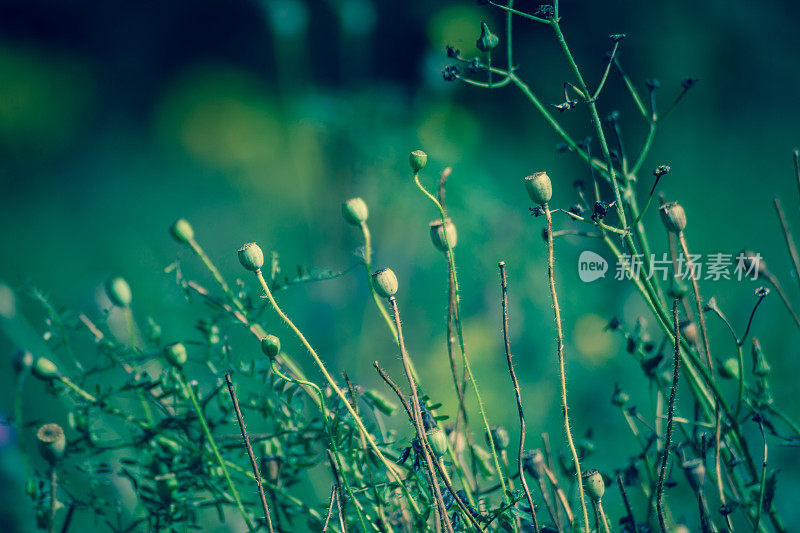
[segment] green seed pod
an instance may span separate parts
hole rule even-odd
[[[25,372],[33,366],[34,362],[33,354],[29,351],[24,349],[19,348],[14,350],[11,355],[14,371],[18,374]]]
[[[106,281],[105,286],[106,294],[114,306],[125,308],[131,305],[132,295],[131,289],[126,280],[120,277],[116,277]]]
[[[238,257],[241,264],[247,270],[255,272],[260,270],[264,264],[264,258],[262,250],[257,244],[257,243],[245,243],[238,251]]]
[[[612,396],[612,404],[619,407],[624,407],[628,402],[630,398],[626,391],[623,390],[619,384],[620,383],[615,383],[614,392]]]
[[[673,533],[691,533],[690,529],[685,525],[683,524],[676,524],[673,529]]]
[[[698,459],[691,459],[693,460],[688,460],[682,463],[681,467],[691,487],[696,491],[702,490],[706,475],[706,469],[702,460]]]
[[[437,457],[441,457],[447,453],[447,437],[443,429],[437,427],[426,433],[427,440],[433,452]]]
[[[352,225],[359,226],[368,220],[368,207],[362,198],[358,197],[356,198],[352,198],[346,201],[342,205],[342,214],[346,221]]]
[[[274,360],[280,351],[281,345],[279,338],[273,335],[268,335],[261,339],[261,345],[263,353],[268,356],[271,361]]]
[[[491,32],[488,26],[485,22],[481,22],[481,32],[480,36],[476,42],[476,47],[483,52],[488,52],[495,48],[499,43],[499,37]]]
[[[426,166],[427,162],[427,155],[424,151],[420,150],[416,150],[411,152],[409,160],[413,173],[416,174],[420,171]]]
[[[397,410],[398,406],[378,391],[373,389],[365,392],[364,395],[373,406],[388,416],[390,416]]]
[[[185,219],[182,218],[175,221],[170,228],[170,233],[177,242],[185,244],[193,240],[194,238],[194,231],[190,223]]]
[[[492,426],[490,430],[491,437],[496,447],[500,450],[504,450],[508,448],[510,441],[509,434],[505,427],[499,426]],[[489,439],[487,434],[486,439],[488,445]]]
[[[33,375],[42,380],[48,381],[59,377],[60,375],[57,366],[51,361],[43,357],[39,357],[32,368]]]
[[[164,353],[165,357],[170,364],[176,367],[182,367],[186,362],[188,358],[186,347],[181,342],[176,342],[166,346],[164,349]]]
[[[546,172],[538,172],[524,178],[526,189],[532,201],[538,205],[544,205],[548,203],[552,197],[552,186],[551,181]]]
[[[66,449],[66,439],[63,429],[58,424],[50,423],[42,426],[38,429],[36,437],[38,441],[40,454],[45,460],[51,464],[55,463],[62,458]]]
[[[667,230],[673,233],[679,234],[683,232],[687,223],[685,211],[681,205],[676,202],[668,202],[661,206],[660,211],[662,221]]]
[[[279,456],[271,455],[261,457],[261,472],[266,481],[274,485],[277,484],[280,479],[283,461]]]
[[[738,379],[739,376],[738,361],[736,358],[732,357],[724,360],[718,366],[718,372],[721,377],[725,379]]]
[[[524,452],[523,457],[523,467],[528,474],[535,479],[539,479],[546,475],[546,464],[544,455],[542,451],[538,449]]]
[[[605,492],[605,483],[602,476],[598,470],[592,469],[582,472],[583,487],[584,491],[590,498],[594,502],[600,502]]]
[[[752,343],[753,371],[754,375],[762,378],[767,376],[771,373],[771,368],[764,355],[758,339],[754,337]]]
[[[436,248],[443,252],[448,252],[448,242],[451,248],[455,248],[457,241],[457,232],[456,227],[450,218],[448,216],[443,224],[441,219],[430,222],[430,234],[432,242]]]
[[[156,492],[163,502],[168,504],[172,502],[178,489],[178,481],[174,473],[166,473],[155,477],[156,485]]]
[[[376,292],[381,296],[387,298],[393,297],[397,293],[398,287],[398,281],[393,271],[388,268],[383,268],[373,273],[372,276],[373,286]]]

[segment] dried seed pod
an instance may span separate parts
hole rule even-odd
[[[500,450],[504,450],[508,448],[510,441],[510,437],[508,432],[506,428],[501,426],[491,426],[490,431],[491,437],[496,447]],[[489,441],[488,435],[486,437],[487,445]]]
[[[105,286],[106,294],[114,306],[125,308],[130,306],[132,299],[132,294],[131,289],[126,280],[120,277],[116,277],[106,281]]]
[[[167,361],[174,366],[181,367],[185,364],[188,358],[187,351],[184,345],[180,342],[176,342],[165,346],[164,353]]]
[[[443,429],[437,427],[427,432],[426,435],[427,440],[433,452],[437,457],[441,457],[447,453],[447,437]]]
[[[362,198],[357,197],[349,199],[342,204],[342,212],[343,216],[347,222],[353,225],[359,226],[367,220],[369,212],[366,204]]]
[[[241,264],[247,270],[255,272],[260,270],[264,264],[264,258],[262,249],[256,243],[252,242],[243,245],[238,251],[238,257]]]
[[[600,502],[605,491],[605,483],[602,476],[598,470],[592,469],[582,472],[583,486],[584,492],[588,495],[593,502]]]
[[[397,293],[398,287],[398,281],[393,271],[388,268],[383,268],[373,273],[372,278],[373,286],[376,292],[381,296],[385,298],[393,297]]]
[[[673,233],[679,234],[683,232],[687,223],[685,211],[681,205],[676,202],[668,202],[661,206],[660,211],[662,221],[667,230]]]
[[[523,469],[532,477],[537,480],[544,476],[546,472],[546,463],[544,455],[542,451],[538,449],[535,449],[530,451],[526,451],[523,455]]]
[[[491,32],[486,22],[481,22],[481,33],[476,42],[476,47],[483,52],[488,52],[495,48],[499,43],[499,37]]]
[[[66,439],[63,429],[58,424],[52,423],[43,425],[39,428],[36,435],[39,446],[40,453],[45,460],[52,464],[62,458],[66,449]]]
[[[544,205],[548,203],[552,197],[552,186],[551,181],[546,172],[538,172],[524,178],[526,189],[532,201],[539,205]]]
[[[60,375],[57,366],[50,360],[43,357],[39,357],[32,368],[33,375],[42,380],[48,381],[59,377]]]
[[[411,153],[409,157],[410,165],[414,174],[416,174],[420,171],[426,166],[427,162],[427,155],[424,151],[420,150],[416,150]]]
[[[185,219],[182,218],[175,221],[170,228],[170,233],[177,242],[185,244],[194,239],[194,231],[190,223]]]
[[[280,351],[281,345],[280,341],[278,337],[273,335],[268,335],[261,339],[261,345],[263,353],[268,356],[270,360],[274,360]]]
[[[451,248],[455,248],[457,241],[457,232],[456,227],[450,218],[448,216],[443,224],[441,219],[430,222],[430,234],[432,242],[436,248],[443,252],[448,252],[448,242]]]

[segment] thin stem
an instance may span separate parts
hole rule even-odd
[[[50,498],[49,521],[49,533],[55,533],[55,523],[57,507],[57,465],[55,461],[50,468]]]
[[[477,400],[483,421],[487,439],[493,458],[496,471],[503,489],[503,498],[506,504],[510,506],[511,502],[507,492],[505,480],[498,456],[483,402],[480,395],[476,381],[472,372],[465,348],[461,320],[460,298],[457,272],[455,268],[453,249],[445,230],[444,236],[447,249],[449,270],[453,281],[456,306],[456,324],[460,348],[467,376],[468,376]],[[414,177],[415,185],[431,200],[440,212],[442,224],[446,224],[446,214],[442,206],[436,198],[426,190],[419,180],[419,176],[415,172]]]
[[[800,257],[798,257],[798,252],[793,239],[779,199],[774,197],[773,201],[775,209],[779,219],[788,251],[789,251],[794,268],[796,278],[800,283]]]
[[[520,424],[520,438],[518,454],[518,470],[520,479],[530,510],[534,531],[539,532],[539,527],[534,504],[526,479],[523,469],[523,459],[526,425],[523,409],[520,388],[514,368],[511,353],[508,329],[508,314],[507,281],[505,270],[505,262],[501,260],[498,264],[500,273],[501,285],[501,301],[504,345],[507,363],[513,386],[514,386]]]
[[[592,97],[593,100],[597,100],[604,86],[611,68],[616,56],[620,41],[615,41],[610,57],[603,74],[601,79],[595,92]]]
[[[545,24],[549,24],[551,22],[546,19],[541,18],[518,10],[498,4],[490,0],[488,4],[492,6],[507,12],[507,13],[516,15],[526,19]]]
[[[633,512],[624,484],[623,479],[621,474],[618,474],[617,478],[617,482],[623,502],[627,515],[628,521],[626,525],[632,531],[638,531],[638,530]]]
[[[782,286],[775,275],[769,272],[763,274],[778,293],[787,310],[793,319],[796,325],[800,328],[800,318],[793,308],[789,299]]]
[[[365,251],[364,256],[364,264],[366,272],[367,283],[374,301],[391,332],[396,344],[398,340],[397,331],[388,312],[375,291],[374,287],[371,280],[372,268],[372,263],[371,258],[372,254],[371,239],[371,234],[366,222],[362,222],[360,226],[363,234]]]
[[[766,482],[766,474],[768,455],[768,447],[761,417],[759,416],[757,419],[763,443],[763,457],[760,481],[759,495],[757,512],[755,522],[755,526],[754,530],[757,530],[759,525],[762,512]]]
[[[185,377],[182,372],[176,373],[178,382],[181,387],[189,397],[202,428],[207,441],[222,471],[235,502],[250,532],[254,532],[255,530],[247,512],[244,508],[234,483],[228,471],[226,464],[222,457],[216,444],[203,412],[193,388],[186,383]]]
[[[253,451],[236,394],[230,372],[225,374],[226,383],[234,408],[241,433],[256,481],[265,519],[270,533],[273,533],[273,527],[268,504],[266,498],[259,469]]]
[[[796,148],[792,151],[794,166],[795,174],[799,190],[800,190],[800,149]]]
[[[432,464],[435,460],[428,452],[429,446],[422,418],[422,413],[416,383],[411,371],[408,354],[405,347],[398,307],[395,297],[391,296],[389,300],[398,334],[398,339],[401,357],[411,391],[413,418],[418,440],[421,446],[431,483],[431,490],[437,503],[437,512],[445,529],[453,533],[452,525],[450,523]]]
[[[668,407],[668,416],[663,453],[663,457],[658,480],[656,495],[656,501],[659,521],[662,533],[667,533],[667,528],[663,505],[663,490],[670,450],[674,412],[675,401],[677,393],[679,377],[680,357],[680,329],[678,317],[678,311],[679,299],[676,298],[673,302],[674,346],[673,378]]]
[[[323,533],[327,531],[328,525],[332,514],[334,503],[337,497],[337,487],[334,483],[332,486],[330,499],[328,508],[327,513],[325,517],[322,529]]]
[[[596,502],[596,508],[598,516],[599,521],[602,525],[603,531],[605,533],[611,533],[607,517],[604,510],[601,499]]]
[[[713,375],[713,362],[710,350],[707,328],[705,318],[703,311],[703,305],[699,290],[699,285],[695,276],[690,274],[695,299],[699,322],[700,322],[703,344],[709,370]],[[688,266],[691,260],[685,235],[681,232],[677,237]]]
[[[328,371],[316,352],[302,333],[281,309],[275,300],[270,289],[263,276],[261,270],[256,270],[255,275],[273,309],[298,338],[312,357],[325,379],[342,402],[352,417],[357,427],[364,435],[370,447],[384,466],[390,475],[403,490],[416,514],[420,516],[420,509],[395,469],[394,465],[388,461],[378,447],[372,435],[365,427],[361,418],[357,415],[338,385]]]
[[[186,242],[201,260],[220,286],[228,298],[237,308],[240,312],[245,313],[244,306],[231,290],[227,283],[220,272],[200,245],[193,237]]]
[[[562,412],[566,435],[574,463],[577,479],[577,487],[580,497],[582,509],[584,530],[588,533],[589,529],[589,523],[588,514],[583,487],[579,458],[571,432],[568,411],[564,354],[564,346],[560,310],[557,297],[554,275],[554,248],[552,234],[552,218],[547,203],[543,207],[546,215],[548,236],[548,277],[556,324],[557,342],[557,348],[561,393]]]

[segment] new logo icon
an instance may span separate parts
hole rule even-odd
[[[592,282],[605,276],[608,269],[608,262],[601,256],[594,252],[586,250],[581,253],[578,260],[578,273],[582,282]]]

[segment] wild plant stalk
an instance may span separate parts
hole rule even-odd
[[[338,501],[337,494],[337,487],[334,483],[332,486],[328,509],[323,523],[322,530],[323,533],[327,531],[330,519],[333,511],[334,503]]]
[[[695,275],[690,275],[695,300],[698,319],[700,324],[701,334],[703,341],[703,346],[709,371],[713,374],[713,360],[711,355],[707,329],[705,318],[703,311],[703,301],[700,294],[698,282]],[[691,256],[689,252],[688,245],[684,233],[680,232],[677,236],[678,241],[688,267],[691,268]]]
[[[623,479],[621,474],[618,474],[616,479],[620,492],[622,499],[626,512],[627,518],[627,522],[626,526],[632,531],[638,531],[634,514],[624,484]]]
[[[768,448],[763,420],[759,414],[756,419],[759,427],[763,443],[763,456],[759,488],[758,506],[757,509],[754,530],[758,529],[764,505],[764,497],[766,485],[766,473],[768,457]]]
[[[668,416],[665,437],[662,461],[657,485],[656,496],[657,512],[662,533],[667,533],[667,528],[663,503],[663,491],[670,451],[675,404],[677,393],[679,379],[680,357],[680,327],[678,317],[678,305],[679,299],[675,298],[673,302],[674,346],[673,375],[667,415]]]
[[[176,375],[180,387],[189,398],[200,423],[207,442],[222,472],[232,496],[242,516],[249,531],[254,532],[255,530],[249,516],[242,503],[235,485],[228,471],[226,462],[222,457],[214,439],[213,433],[208,425],[205,415],[192,386],[187,383],[182,371],[178,371]]]
[[[798,252],[793,239],[785,216],[779,199],[774,197],[773,203],[781,225],[782,231],[792,262],[796,279],[800,282],[800,256],[798,256]]]
[[[49,533],[55,533],[55,527],[57,507],[57,487],[58,483],[57,462],[53,462],[50,467],[50,498],[49,521]]]
[[[588,533],[589,529],[589,521],[583,486],[579,457],[572,436],[568,412],[565,363],[564,356],[564,345],[560,311],[555,284],[554,269],[554,249],[552,231],[552,216],[546,202],[542,207],[546,216],[547,228],[548,268],[548,278],[556,325],[557,350],[561,395],[561,407],[566,436],[573,460],[577,478],[577,487],[580,497],[583,519],[583,528]]]
[[[269,531],[273,533],[273,527],[268,504],[262,483],[262,481],[258,466],[250,441],[236,394],[230,372],[225,374],[226,383],[236,415],[245,447],[251,463],[251,467],[255,476],[259,495],[264,513],[264,517]]]
[[[391,317],[381,301],[373,286],[371,279],[372,269],[372,256],[371,233],[365,221],[362,221],[360,226],[364,240],[364,263],[366,274],[366,280],[375,304],[379,310],[381,315],[389,328],[395,343],[398,343],[398,336],[396,328]]]
[[[356,413],[314,349],[303,334],[281,309],[275,300],[270,289],[263,276],[261,268],[254,272],[256,277],[273,309],[287,326],[291,329],[309,353],[326,380],[352,417],[358,429],[365,437],[369,446],[386,469],[389,475],[402,488],[416,515],[420,516],[420,509],[397,472],[394,465],[388,461],[377,445],[372,435],[366,428],[362,420]]]
[[[511,504],[507,491],[503,472],[493,438],[483,402],[478,389],[477,383],[471,370],[469,359],[466,353],[463,336],[461,320],[460,297],[457,273],[455,266],[453,250],[446,231],[443,231],[444,240],[447,250],[449,273],[453,281],[456,305],[455,319],[461,353],[466,373],[469,379],[476,397],[484,424],[484,427],[497,474],[502,487],[503,498],[506,504]],[[420,191],[432,201],[440,213],[442,225],[446,224],[446,214],[441,204],[420,182],[418,170],[414,170],[414,181]]]
[[[505,270],[505,262],[502,261],[498,263],[500,273],[501,285],[501,301],[504,345],[507,363],[515,393],[520,424],[520,437],[518,453],[518,468],[519,476],[530,510],[534,531],[538,533],[539,527],[534,505],[523,468],[523,458],[526,426],[519,385],[514,368],[512,359],[508,329],[508,313],[507,282]]]
[[[417,388],[416,381],[413,376],[409,362],[409,357],[405,346],[396,298],[391,295],[389,302],[393,315],[395,325],[398,335],[398,341],[403,365],[409,384],[412,401],[413,422],[422,453],[423,459],[426,465],[430,479],[431,490],[437,503],[436,511],[444,529],[453,533],[453,529],[448,517],[432,462],[436,460],[434,455],[428,453],[430,448],[425,431]]]

